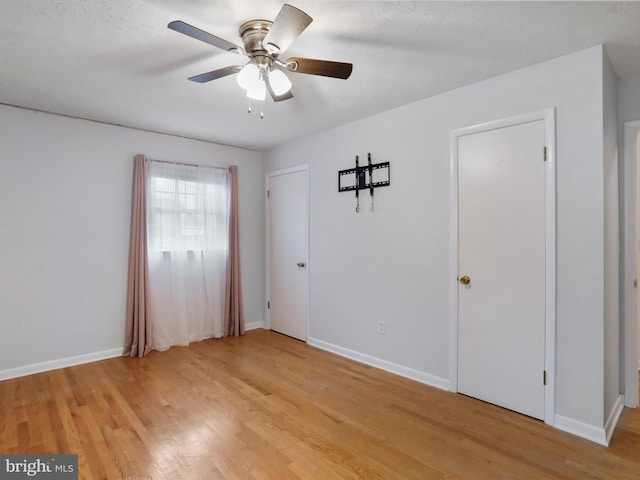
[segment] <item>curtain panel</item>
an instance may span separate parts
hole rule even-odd
[[[229,249],[226,272],[226,285],[224,327],[224,331],[225,335],[236,336],[244,334],[244,318],[242,302],[240,265],[240,257],[238,199],[238,179],[237,166],[230,166],[228,178],[230,196],[229,225],[228,241]]]
[[[128,289],[126,315],[124,355],[141,357],[148,354],[153,348],[152,340],[153,336],[152,324],[149,317],[149,277],[147,251],[146,196],[147,158],[139,154],[134,157],[134,175],[133,192],[128,279]]]
[[[244,325],[240,276],[237,166],[228,169],[150,160],[138,154],[135,160],[133,212],[129,268],[129,282],[125,352],[132,356],[145,356],[151,349],[165,350],[175,345],[187,345],[191,342],[211,338],[244,334]]]

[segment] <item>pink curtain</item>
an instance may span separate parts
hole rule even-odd
[[[152,340],[152,326],[149,316],[149,279],[147,255],[146,200],[147,160],[144,155],[137,154],[134,160],[134,175],[132,221],[131,225],[126,320],[125,342],[124,355],[143,357],[153,349]]]
[[[230,166],[228,178],[230,200],[229,221],[229,236],[228,255],[226,275],[225,304],[224,327],[224,336],[236,336],[244,334],[244,321],[242,301],[240,265],[239,240],[238,199],[238,179],[237,166]]]

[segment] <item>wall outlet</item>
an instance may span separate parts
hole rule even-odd
[[[379,321],[378,324],[378,333],[381,334],[385,334],[385,322],[383,321]]]

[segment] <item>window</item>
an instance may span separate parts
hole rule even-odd
[[[227,250],[228,201],[226,169],[151,161],[150,160],[147,189],[148,247],[150,252],[165,252]]]
[[[149,160],[146,187],[147,193],[147,238],[150,302],[150,316],[153,320],[153,335],[154,349],[163,350],[173,345],[186,345],[190,342],[223,335],[224,297],[228,251],[229,202],[227,169],[171,163]]]

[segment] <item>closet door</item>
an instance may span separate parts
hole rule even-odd
[[[544,159],[545,129],[544,121],[539,120],[458,137],[459,236],[458,335],[458,392],[540,419],[544,419],[545,403],[544,373],[545,351],[545,191],[545,163]]]

